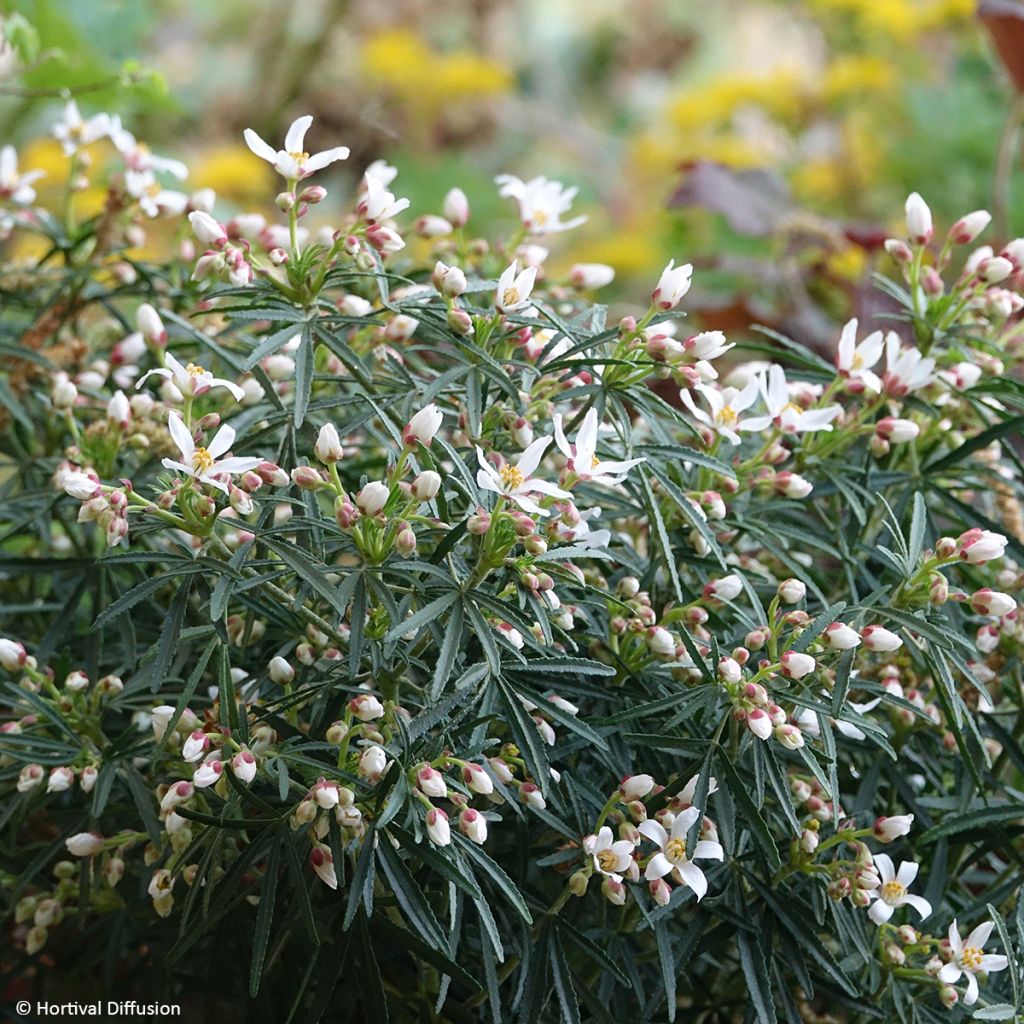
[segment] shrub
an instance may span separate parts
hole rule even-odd
[[[16,255],[4,268],[3,598],[3,898],[13,920],[5,971],[40,997],[105,990],[183,1004],[200,1020],[245,1006],[245,1020],[666,1020],[934,1021],[959,1001],[989,1020],[1009,1020],[1019,1002],[1022,726],[1017,593],[1023,586],[1018,353],[1024,240],[960,257],[989,219],[971,213],[939,242],[923,199],[907,200],[907,236],[886,246],[903,281],[878,280],[894,308],[889,331],[843,327],[834,366],[777,335],[737,344],[682,328],[692,266],[667,266],[643,314],[611,323],[592,293],[611,278],[601,265],[549,272],[541,242],[572,225],[572,191],[547,180],[498,179],[521,215],[518,230],[495,244],[473,237],[467,197],[453,189],[442,210],[402,229],[388,165],[372,165],[339,228],[307,233],[302,220],[325,192],[306,178],[348,152],[305,153],[306,118],[294,123],[280,152],[249,132],[248,145],[283,175],[282,224],[249,214],[218,222],[211,196],[171,188],[185,167],[153,155],[109,117],[81,121],[70,106],[58,128],[69,162],[68,190],[55,211],[41,206],[9,147],[3,154],[6,229]],[[77,192],[102,180],[107,190],[99,213],[76,217]]]

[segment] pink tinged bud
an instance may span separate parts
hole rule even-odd
[[[310,864],[317,876],[331,889],[337,889],[338,883],[330,848],[323,844],[317,844],[312,850],[310,856]]]
[[[1016,610],[1017,605],[1014,599],[1007,594],[984,588],[975,592],[970,599],[971,608],[978,614],[996,617],[1001,617],[1007,615]]]
[[[520,800],[528,806],[538,809],[544,809],[546,806],[546,801],[539,787],[532,783],[523,783],[520,787],[519,792]]]
[[[877,818],[872,827],[874,838],[883,843],[889,843],[909,833],[914,820],[914,814],[887,816]]]
[[[671,887],[663,877],[649,882],[649,890],[652,898],[656,904],[663,907],[668,905],[672,892]]]
[[[400,530],[395,539],[395,549],[400,556],[406,558],[413,556],[416,552],[417,548],[417,538],[414,531],[411,527],[407,526]]]
[[[808,496],[813,490],[813,485],[800,475],[785,470],[775,476],[773,483],[775,490],[786,497],[797,499],[802,499]]]
[[[466,336],[473,333],[473,320],[469,313],[462,309],[457,308],[453,308],[448,311],[446,321],[449,327],[457,334],[461,336]]]
[[[442,799],[448,795],[448,789],[444,778],[440,772],[428,765],[424,765],[416,772],[416,784],[423,794],[431,798]]]
[[[98,777],[98,772],[96,768],[90,765],[82,769],[79,780],[80,787],[84,793],[90,793],[94,787]]]
[[[643,798],[649,794],[654,787],[654,780],[652,776],[645,774],[625,777],[620,785],[619,790],[622,799],[627,802]]]
[[[347,500],[339,500],[335,508],[335,518],[339,526],[344,530],[350,529],[360,518],[360,513],[358,509]]]
[[[253,781],[257,772],[257,764],[255,756],[249,750],[243,750],[236,754],[230,762],[233,775],[246,785]]]
[[[893,443],[906,443],[917,438],[920,433],[920,427],[911,420],[892,417],[887,417],[876,423],[876,431],[879,436]]]
[[[53,768],[50,773],[47,786],[47,792],[63,792],[70,788],[74,782],[74,772],[68,767],[62,767]]]
[[[703,594],[705,598],[712,597],[719,600],[726,601],[734,600],[742,593],[743,587],[742,582],[738,576],[734,575],[727,576],[710,582],[704,587]]]
[[[787,604],[794,604],[804,599],[806,595],[806,585],[801,581],[793,578],[789,578],[781,582],[778,587],[777,592],[780,600]]]
[[[426,814],[426,827],[429,838],[436,846],[448,846],[451,842],[451,835],[448,815],[439,808],[434,808]]]
[[[801,652],[790,650],[782,654],[781,665],[783,674],[789,678],[800,679],[814,671],[816,667],[815,659],[811,656]]]
[[[836,622],[829,625],[824,632],[824,637],[827,644],[833,650],[845,651],[860,646],[861,639],[857,631],[844,623]]]
[[[356,498],[356,504],[363,514],[369,516],[374,516],[382,512],[390,496],[390,490],[386,484],[376,481],[371,481],[365,485]]]
[[[161,810],[168,811],[188,801],[193,795],[194,789],[192,784],[185,781],[181,781],[170,786],[161,801]]]
[[[799,842],[800,849],[804,852],[810,854],[814,853],[820,843],[820,838],[817,831],[809,829],[805,829],[801,834]]]
[[[442,207],[442,213],[445,219],[455,228],[461,228],[467,223],[470,213],[469,203],[465,193],[460,188],[452,188],[445,197]]]
[[[746,724],[749,730],[758,738],[762,740],[767,740],[771,734],[773,728],[771,720],[767,712],[760,708],[756,708],[746,716]]]
[[[359,773],[365,778],[372,782],[376,782],[384,775],[389,763],[383,749],[378,746],[371,746],[361,755],[359,763]]]
[[[718,675],[725,683],[737,683],[742,677],[742,669],[739,663],[733,657],[722,657],[719,662],[718,667]]]
[[[573,286],[582,290],[592,290],[604,287],[614,281],[615,271],[611,266],[599,263],[577,263],[570,268],[569,279]]]
[[[463,781],[472,792],[484,795],[493,794],[494,787],[491,779],[482,766],[474,763],[467,763],[462,770]]]
[[[82,832],[71,836],[65,841],[68,852],[74,856],[83,857],[91,856],[101,851],[104,846],[104,839],[100,834],[89,832]]]
[[[385,709],[377,697],[370,694],[362,694],[349,702],[348,708],[355,718],[362,722],[368,722],[383,717]]]
[[[466,808],[460,813],[459,820],[460,831],[475,843],[482,845],[487,840],[487,821],[483,814],[472,808]]]
[[[890,652],[898,650],[903,644],[902,639],[894,633],[879,625],[870,625],[861,630],[861,636],[864,646],[869,650],[876,652]]]
[[[504,760],[500,758],[490,758],[488,762],[495,776],[503,783],[507,784],[513,781],[514,776],[512,771]]]
[[[193,775],[193,785],[197,788],[206,788],[217,783],[219,780],[223,771],[223,763],[218,760],[212,760],[204,763],[197,768]]]
[[[440,489],[441,483],[441,477],[435,470],[425,470],[416,477],[411,486],[411,494],[420,501],[429,501],[436,497]]]
[[[324,480],[316,470],[310,466],[298,466],[292,472],[291,477],[294,484],[303,490],[317,490],[324,484]]]
[[[920,245],[928,244],[933,235],[933,227],[931,211],[920,195],[914,191],[906,200],[905,209],[908,238],[913,242]]]
[[[804,745],[804,741],[803,736],[799,728],[791,724],[785,723],[775,727],[775,738],[786,748],[792,750],[798,749]]]
[[[228,238],[225,228],[208,213],[201,211],[193,211],[189,216],[189,220],[197,240],[203,245],[218,249],[227,244]]]
[[[1007,540],[1005,536],[990,531],[974,528],[963,533],[958,539],[957,544],[959,551],[959,557],[970,564],[980,564],[1003,556]]]
[[[314,447],[314,451],[318,460],[327,465],[333,464],[341,460],[343,456],[343,450],[337,430],[333,424],[328,423],[321,427]]]
[[[185,761],[193,763],[201,760],[210,749],[210,737],[200,729],[190,735],[183,745],[182,750],[182,756]]]
[[[991,214],[985,210],[977,210],[962,217],[956,221],[950,230],[950,239],[954,244],[961,245],[970,244],[986,229],[991,220]]]
[[[988,284],[995,284],[1001,282],[1013,272],[1013,264],[1008,260],[1000,256],[994,256],[981,261],[977,269],[978,276]]]
[[[897,265],[904,266],[909,264],[913,259],[913,254],[906,242],[901,239],[887,239],[884,243],[884,247],[886,251]]]
[[[405,247],[405,243],[401,236],[394,230],[380,224],[373,224],[367,229],[366,236],[367,240],[372,247],[382,253],[389,254],[399,251]]]
[[[411,445],[417,442],[429,448],[443,421],[443,414],[432,402],[415,414],[405,428],[403,435],[403,443]]]
[[[27,654],[23,645],[7,638],[0,638],[0,665],[9,672],[18,672],[25,666],[27,659]]]
[[[467,530],[471,535],[478,536],[482,536],[488,532],[491,524],[491,518],[489,514],[481,511],[469,517],[467,524]]]

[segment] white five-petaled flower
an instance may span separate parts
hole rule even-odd
[[[483,489],[509,497],[526,512],[546,516],[550,514],[528,496],[535,492],[558,498],[570,498],[570,493],[559,488],[555,485],[532,476],[551,441],[552,437],[542,437],[535,440],[520,456],[516,463],[505,463],[500,470],[493,466],[478,446],[476,450],[480,468],[477,473],[477,485]]]
[[[842,411],[838,404],[819,409],[805,409],[791,400],[785,372],[781,366],[774,364],[770,368],[766,377],[761,378],[761,389],[768,412],[765,416],[751,418],[742,425],[745,430],[760,431],[772,425],[786,433],[798,433],[822,430],[832,431],[832,422]]]
[[[284,143],[284,149],[276,151],[252,129],[245,129],[244,136],[247,146],[255,155],[268,162],[284,177],[291,181],[303,179],[337,161],[347,159],[350,151],[348,147],[336,147],[311,155],[303,149],[305,136],[313,120],[310,114],[295,119],[287,131]]]
[[[584,851],[592,857],[595,869],[600,873],[618,882],[622,882],[622,873],[629,868],[635,845],[629,840],[614,841],[613,831],[607,826],[602,826],[595,835],[588,836],[583,842]]]
[[[858,320],[854,317],[843,328],[837,349],[835,362],[841,376],[845,378],[862,382],[865,388],[876,393],[881,392],[882,382],[872,369],[882,356],[884,344],[882,331],[873,331],[858,344],[856,340]]]
[[[652,294],[652,304],[664,311],[674,308],[690,290],[693,268],[692,264],[688,263],[675,267],[674,260],[670,260],[662,272],[657,285]]]
[[[706,399],[710,412],[706,412],[698,408],[689,390],[683,389],[680,393],[681,399],[696,419],[710,427],[734,445],[740,444],[741,439],[736,429],[747,429],[747,421],[740,422],[739,414],[749,408],[757,399],[760,392],[758,378],[752,378],[741,391],[729,386],[721,389],[701,384],[696,385],[694,389]]]
[[[929,917],[932,911],[931,905],[924,898],[907,893],[917,874],[920,866],[914,862],[902,862],[897,871],[889,855],[876,853],[873,858],[881,883],[879,889],[869,894],[876,899],[868,913],[873,922],[880,925],[888,921],[896,909],[905,905],[913,907],[923,919]]]
[[[562,221],[562,216],[569,212],[578,189],[574,187],[567,188],[559,182],[540,176],[525,182],[513,175],[503,174],[494,179],[502,197],[515,199],[518,203],[520,220],[525,229],[532,234],[548,234],[572,229],[587,221],[587,216],[578,216],[566,221]]]
[[[652,856],[645,871],[645,878],[649,881],[659,879],[670,873],[676,881],[692,889],[699,902],[707,892],[707,881],[703,871],[692,862],[697,858],[724,860],[724,852],[720,843],[712,840],[699,840],[695,845],[690,857],[687,852],[686,837],[690,829],[702,815],[702,811],[692,806],[676,815],[669,833],[657,820],[649,819],[639,824],[638,830],[647,838],[659,846],[660,850]]]
[[[53,135],[60,143],[65,156],[72,156],[81,148],[108,136],[119,127],[119,122],[106,113],[99,113],[88,119],[83,118],[76,102],[72,98],[65,106],[61,119],[54,124],[52,130]]]
[[[503,313],[521,309],[527,305],[534,286],[537,272],[536,267],[527,267],[522,272],[518,272],[518,261],[515,260],[503,271],[498,281],[495,297],[495,305],[498,311]]]
[[[228,424],[222,425],[207,447],[197,446],[190,431],[176,412],[170,411],[168,419],[169,431],[182,456],[181,462],[165,458],[161,461],[165,468],[177,470],[227,493],[229,487],[217,477],[224,474],[233,475],[256,469],[264,460],[251,457],[231,457],[220,460],[219,456],[230,450],[235,438],[235,430]]]
[[[573,444],[569,443],[563,430],[561,413],[553,417],[556,445],[568,461],[568,467],[579,479],[612,485],[621,483],[629,469],[645,460],[641,458],[624,460],[601,461],[595,456],[599,430],[597,410],[591,408],[585,415]]]
[[[962,974],[967,974],[967,990],[964,1001],[965,1005],[973,1005],[978,999],[978,985],[976,977],[977,973],[991,973],[1003,970],[1008,966],[1007,956],[999,954],[985,954],[983,948],[989,937],[994,926],[993,922],[987,921],[978,926],[963,941],[959,933],[956,920],[950,926],[948,937],[952,952],[952,960],[941,968],[938,974],[938,979],[948,984],[956,982]]]
[[[141,377],[136,384],[137,390],[151,376],[158,376],[171,380],[183,396],[196,397],[215,387],[222,387],[228,390],[237,401],[241,401],[245,394],[243,388],[231,381],[213,376],[210,372],[201,366],[191,363],[184,365],[179,362],[169,352],[164,355],[166,367],[151,369]]]
[[[889,332],[885,339],[886,370],[882,381],[885,392],[894,397],[902,397],[931,383],[936,363],[933,358],[923,356],[917,348],[902,349],[899,336],[894,332]]]
[[[368,222],[386,221],[393,219],[396,215],[409,207],[411,201],[407,198],[397,199],[380,178],[367,173],[363,180],[364,193],[357,206],[357,213]]]
[[[17,152],[13,146],[5,145],[0,150],[0,199],[8,199],[19,205],[28,205],[36,199],[36,192],[32,186],[34,182],[45,175],[45,171],[39,170],[19,174]]]

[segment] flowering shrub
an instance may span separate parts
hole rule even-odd
[[[248,131],[246,143],[282,177],[280,224],[244,214],[222,223],[212,194],[179,192],[187,168],[142,146],[114,117],[81,118],[70,105],[55,130],[68,158],[68,190],[60,211],[37,206],[33,174],[8,146],[0,156],[4,232],[39,236],[44,257],[4,268],[3,603],[3,864],[9,972],[45,994],[56,978],[102,976],[112,988],[146,984],[208,1016],[256,999],[262,1018],[354,1020],[657,1020],[922,1021],[968,1016],[1009,1021],[1021,1005],[1021,629],[1015,596],[1024,588],[1017,374],[1024,240],[964,253],[988,224],[978,211],[937,236],[922,198],[907,200],[907,237],[887,243],[904,280],[878,282],[902,309],[885,332],[845,326],[832,364],[779,337],[735,346],[718,331],[686,335],[682,309],[693,268],[668,264],[643,311],[612,324],[592,294],[612,278],[607,266],[578,264],[563,280],[545,271],[545,237],[574,227],[573,191],[549,180],[498,179],[521,221],[511,239],[474,238],[468,197],[453,188],[440,211],[407,223],[387,164],[370,166],[343,224],[310,232],[304,223],[326,192],[310,178],[349,150],[308,151],[309,117],[293,123],[280,149]],[[79,221],[74,196],[103,181],[104,211]],[[148,233],[167,243],[163,256],[141,257]],[[744,347],[766,361],[737,363]]]

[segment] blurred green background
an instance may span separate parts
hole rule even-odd
[[[668,258],[691,260],[703,270],[697,304],[707,321],[725,327],[761,319],[814,343],[851,311],[865,313],[865,274],[880,263],[879,240],[899,225],[905,195],[920,190],[942,221],[991,202],[994,155],[1013,90],[971,0],[449,0],[308,0],[300,4],[270,0],[25,0],[4,5],[9,45],[0,64],[4,140],[18,145],[23,166],[63,171],[56,144],[39,140],[58,111],[54,91],[74,90],[85,113],[109,109],[155,149],[182,157],[192,169],[189,188],[214,187],[220,215],[268,206],[276,187],[268,168],[245,150],[240,133],[248,125],[275,141],[298,113],[315,114],[312,148],[347,143],[353,156],[323,177],[338,204],[348,197],[367,162],[382,156],[399,168],[395,192],[412,198],[412,215],[436,212],[447,188],[459,184],[472,198],[474,231],[482,236],[511,225],[511,210],[492,186],[495,173],[544,174],[581,187],[577,206],[591,217],[583,228],[552,241],[554,268],[579,260],[609,262],[619,274],[611,296],[648,288]],[[327,224],[333,210],[330,201],[316,212]],[[1024,232],[1024,215],[1010,225]]]

